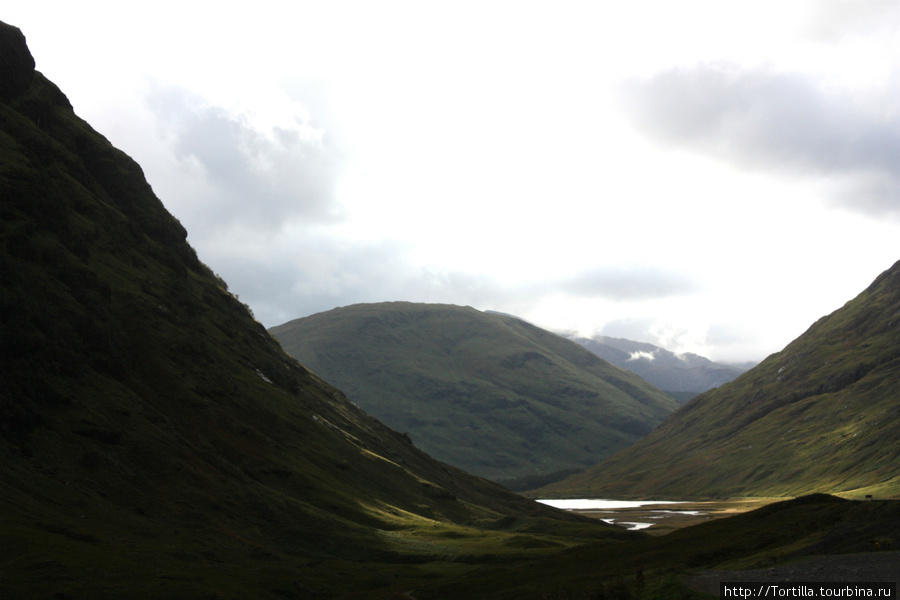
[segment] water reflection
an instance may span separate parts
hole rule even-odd
[[[619,517],[626,516],[659,519],[678,514],[695,516],[703,514],[699,511],[684,510],[686,511],[661,509],[653,510],[639,510],[643,507],[648,507],[654,505],[665,505],[669,506],[685,503],[680,501],[640,500],[584,499],[538,499],[537,501],[549,506],[563,510],[606,513],[620,511]],[[600,517],[605,522],[624,527],[630,530],[639,530],[649,528],[659,523],[641,521],[625,520],[618,518]],[[656,513],[654,516],[646,513]]]
[[[659,504],[670,505],[683,503],[676,501],[659,501],[641,500],[635,501],[600,499],[537,499],[538,502],[557,508],[565,510],[594,510],[636,508],[649,505]]]
[[[650,527],[654,525],[654,523],[638,522],[617,521],[614,519],[601,519],[605,522],[616,525],[622,526],[631,531],[645,529]]]

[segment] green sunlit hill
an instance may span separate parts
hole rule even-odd
[[[138,165],[75,115],[64,94],[37,71],[20,30],[0,22],[0,326],[0,595],[4,598],[323,598],[378,591],[385,596],[423,578],[457,575],[484,562],[522,560],[607,536],[630,537],[621,529],[546,507],[427,456],[403,437],[353,405],[335,388],[293,360],[200,260],[186,241],[186,231],[153,194]]]
[[[589,470],[546,488],[541,492],[556,495],[589,495],[694,497],[709,496],[792,496],[816,492],[839,493],[851,496],[900,497],[900,325],[900,261],[878,277],[864,292],[831,314],[820,319],[792,343],[734,381],[699,396],[671,416],[647,438]]]
[[[645,436],[678,406],[676,402],[632,373],[611,365],[574,342],[507,315],[482,312],[469,307],[394,302],[344,307],[300,319],[269,329],[289,353],[346,392],[350,399],[391,427],[408,433],[415,444],[433,456],[479,475],[499,481],[522,479],[534,482],[562,471],[583,470]]]

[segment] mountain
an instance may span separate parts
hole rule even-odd
[[[186,241],[186,231],[154,195],[137,164],[75,115],[65,95],[37,71],[21,30],[0,22],[0,381],[0,595],[4,598],[322,598],[394,590],[420,578],[462,573],[482,562],[534,557],[594,539],[625,534],[620,529],[546,507],[427,456],[401,436],[349,402],[343,393],[292,359],[201,261]]]
[[[269,330],[290,354],[345,391],[350,399],[390,426],[408,433],[415,444],[433,456],[474,473],[500,482],[584,469],[643,437],[679,405],[632,373],[615,367],[575,343],[511,316],[457,306],[395,302],[344,307],[295,320]]]
[[[731,381],[748,369],[714,362],[704,357],[691,353],[677,354],[652,344],[605,336],[595,336],[590,338],[578,337],[570,337],[575,341],[600,357],[620,367],[634,372],[653,385],[681,402],[685,402],[703,392]]]
[[[818,321],[785,348],[728,384],[700,395],[671,416],[648,437],[592,469],[546,488],[543,493],[561,495],[667,496],[674,497],[724,496],[790,496],[818,492],[900,498],[900,308],[900,261],[879,276],[865,291],[836,311]]]
[[[43,599],[405,599],[618,597],[623,600],[697,597],[676,574],[683,569],[735,568],[778,559],[870,550],[900,543],[898,502],[847,502],[828,497],[802,498],[657,539],[536,504],[421,453],[403,437],[353,406],[342,393],[289,357],[186,244],[184,230],[155,197],[136,164],[75,116],[63,93],[37,72],[20,30],[0,24],[0,382],[0,598]],[[857,555],[868,566],[891,553]],[[890,570],[881,570],[870,581],[895,580]]]

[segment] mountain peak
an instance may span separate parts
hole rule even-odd
[[[35,68],[35,61],[27,45],[25,36],[19,28],[0,21],[0,99],[7,100],[17,96],[29,88]]]
[[[0,478],[0,521],[4,547],[17,548],[14,564],[4,560],[1,597],[93,597],[112,584],[124,595],[163,597],[296,597],[300,579],[312,596],[331,597],[371,583],[360,568],[348,577],[346,565],[419,561],[424,555],[463,556],[464,545],[452,551],[447,542],[498,530],[493,552],[508,556],[507,542],[520,534],[500,532],[504,518],[565,524],[591,536],[619,530],[523,498],[425,455],[405,438],[350,403],[344,394],[290,358],[189,246],[184,228],[155,195],[138,165],[76,115],[61,91],[36,70],[20,30],[0,25],[0,340]],[[542,548],[556,548],[555,534],[542,535]],[[534,538],[529,536],[518,546],[529,551]]]
[[[571,338],[598,356],[620,367],[634,372],[650,383],[683,403],[698,394],[733,380],[747,369],[714,362],[704,357],[691,353],[676,354],[666,349],[648,343],[613,337],[599,335],[591,338],[575,337]]]
[[[345,391],[352,400],[393,428],[409,432],[414,442],[433,456],[478,475],[516,486],[533,477],[545,481],[593,464],[644,436],[678,405],[673,400],[632,373],[604,361],[576,343],[510,315],[450,305],[393,303],[348,306],[285,323],[270,330],[293,356]]]

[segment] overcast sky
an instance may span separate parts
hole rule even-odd
[[[22,28],[40,71],[62,88],[81,117],[139,162],[158,196],[187,229],[193,247],[267,327],[350,303],[396,300],[449,303],[513,313],[551,330],[619,336],[728,361],[761,360],[855,296],[900,257],[900,1],[610,2],[356,1],[220,3],[216,2],[6,2],[0,19]]]

